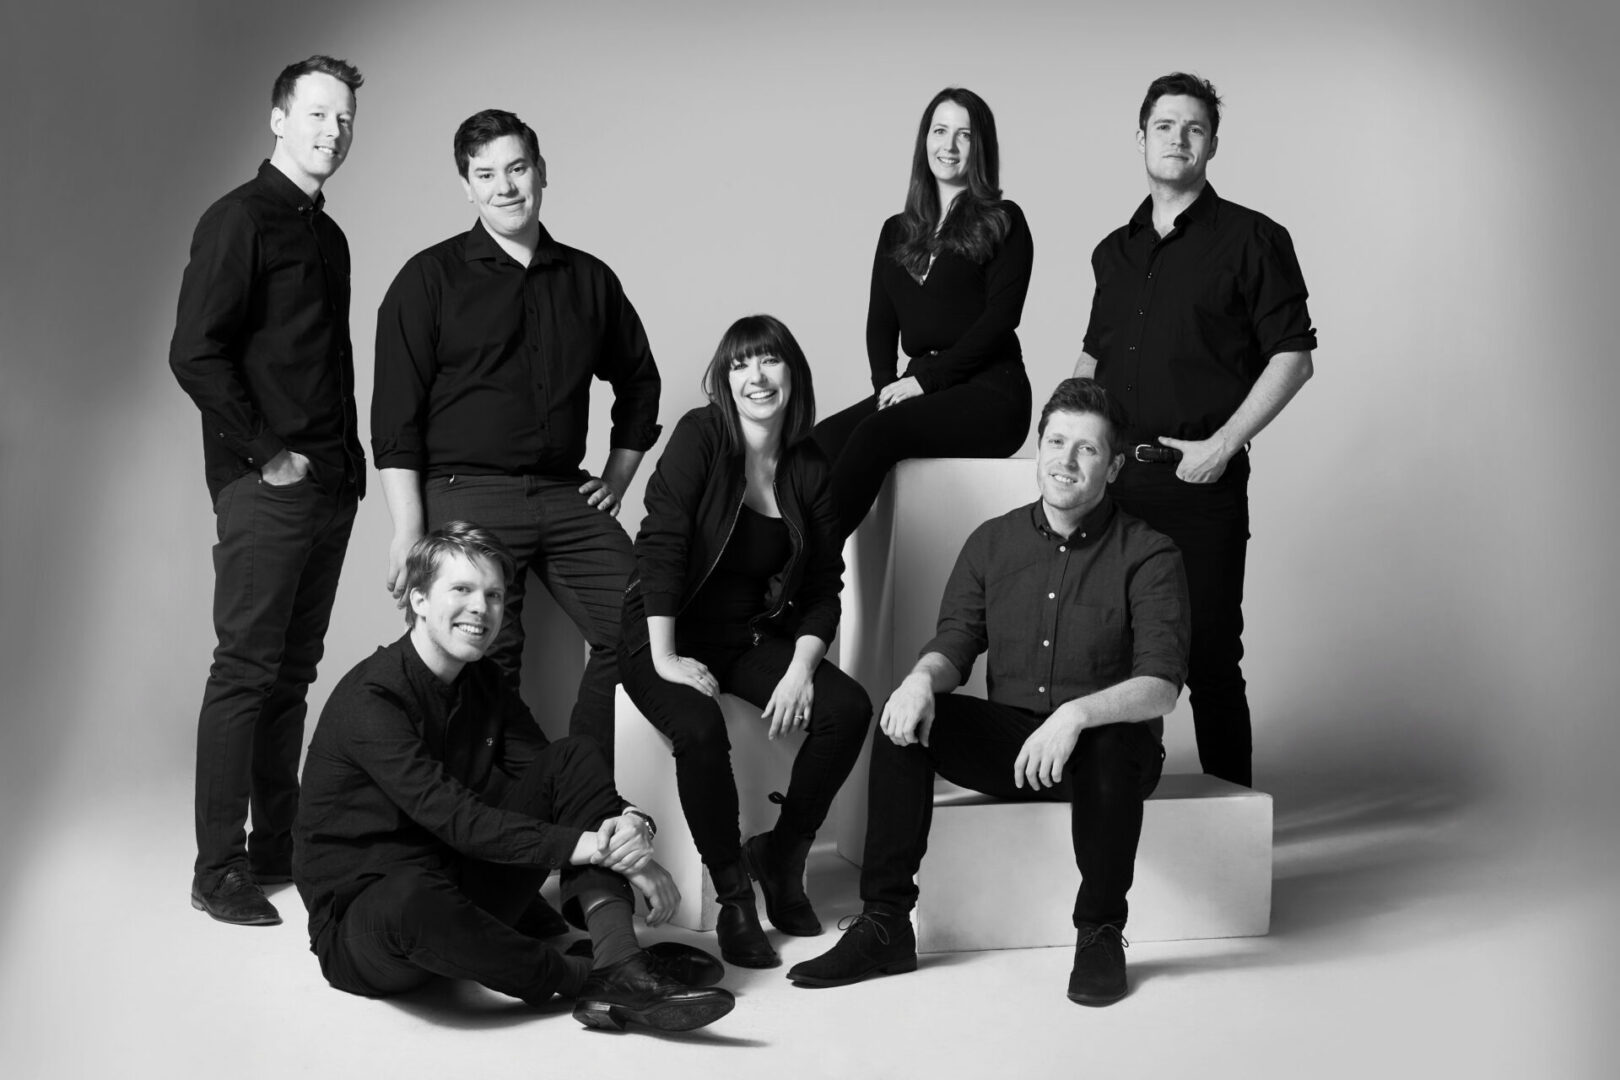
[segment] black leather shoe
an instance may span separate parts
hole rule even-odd
[[[542,940],[556,937],[568,933],[571,928],[564,916],[551,906],[538,892],[513,925],[513,929],[529,937]]]
[[[702,949],[676,942],[657,942],[646,947],[644,951],[651,959],[656,969],[682,985],[697,988],[711,986],[719,982],[724,974],[724,966],[719,959]],[[592,942],[588,937],[574,942],[564,951],[567,955],[589,958],[593,956]]]
[[[727,964],[758,969],[778,967],[782,961],[759,923],[752,883],[740,862],[708,867],[721,907],[717,920],[716,931],[722,957]]]
[[[1086,924],[1079,928],[1074,963],[1070,977],[1067,996],[1071,1001],[1088,1006],[1107,1006],[1123,998],[1127,992],[1126,965],[1124,949],[1128,944],[1119,928],[1107,924],[1099,925]]]
[[[592,972],[579,993],[573,1016],[586,1026],[599,1029],[622,1030],[631,1022],[662,1031],[686,1031],[705,1026],[730,1012],[735,1004],[733,994],[723,989],[687,987],[668,977],[647,952],[643,951],[615,965]]]
[[[276,925],[281,923],[281,917],[249,872],[239,867],[234,867],[227,871],[214,888],[204,893],[194,878],[191,894],[191,903],[194,908],[205,912],[216,920],[237,925]]]
[[[847,985],[875,976],[915,971],[918,965],[914,932],[908,917],[878,910],[870,910],[840,921],[844,934],[833,948],[820,956],[796,965],[788,971],[787,977],[798,986],[821,988]]]
[[[773,841],[774,833],[762,833],[751,838],[743,847],[743,860],[749,876],[759,882],[765,899],[766,916],[776,929],[793,936],[817,936],[823,933],[823,926],[816,914],[804,889],[805,862],[812,840],[807,838],[782,851]]]

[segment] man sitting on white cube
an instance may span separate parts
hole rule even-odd
[[[787,976],[800,986],[829,987],[916,969],[916,940],[909,916],[919,897],[915,877],[927,847],[936,772],[956,784],[1004,799],[1070,800],[1074,854],[1082,879],[1073,914],[1078,941],[1067,996],[1081,1005],[1108,1005],[1126,995],[1124,929],[1145,800],[1157,785],[1163,765],[1163,716],[1175,706],[1186,672],[1190,617],[1182,558],[1170,540],[1115,507],[1106,490],[1123,465],[1117,410],[1103,389],[1089,378],[1061,382],[1041,412],[1037,464],[1039,500],[984,523],[967,539],[946,586],[936,635],[886,704],[872,744],[865,856],[860,885],[863,909],[830,952],[792,967]],[[987,653],[987,700],[955,694],[980,653]]]

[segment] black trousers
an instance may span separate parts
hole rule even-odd
[[[620,667],[626,692],[652,725],[671,740],[682,807],[701,858],[709,865],[724,865],[740,859],[739,802],[724,718],[718,702],[687,686],[666,682],[654,670],[649,647],[621,657]],[[823,661],[813,675],[813,701],[804,740],[796,756],[775,832],[786,840],[812,838],[824,822],[832,802],[856,762],[873,710],[862,686],[830,662]],[[766,637],[757,645],[732,648],[709,648],[680,644],[684,654],[705,662],[724,690],[762,708],[793,657],[794,641],[783,637]]]
[[[1029,430],[1031,410],[1030,386],[1021,364],[1003,367],[947,389],[921,395],[879,411],[875,394],[819,422],[813,431],[815,440],[832,463],[829,485],[843,536],[849,536],[866,516],[891,468],[902,459],[936,457],[1004,457],[1018,451]]]
[[[282,877],[290,872],[291,830],[298,808],[298,769],[306,712],[306,694],[319,662],[358,501],[353,486],[333,495],[320,487],[312,476],[285,487],[266,484],[255,471],[240,477],[222,489],[215,506],[217,540],[212,550],[215,573],[213,616],[217,642],[199,713],[194,807],[198,884],[209,890],[230,867],[245,863],[257,873]],[[245,833],[251,810],[252,835]]]
[[[424,486],[425,510],[430,530],[452,520],[465,520],[487,529],[508,546],[517,560],[518,573],[507,589],[502,627],[488,654],[518,689],[525,636],[521,613],[531,569],[581,632],[590,650],[569,724],[569,733],[596,739],[611,767],[613,759],[613,689],[618,680],[616,653],[620,633],[623,592],[634,562],[630,538],[612,515],[589,506],[576,478],[460,476],[429,480]]]
[[[863,901],[899,913],[911,911],[919,897],[915,877],[926,851],[933,810],[933,787],[935,772],[956,784],[1008,801],[1070,801],[1074,856],[1082,878],[1073,913],[1074,924],[1108,924],[1124,928],[1145,801],[1157,785],[1165,756],[1161,742],[1143,723],[1114,724],[1082,731],[1059,786],[1036,791],[1013,785],[1013,765],[1024,742],[1044,719],[1033,713],[963,695],[936,695],[936,716],[928,745],[895,746],[879,728],[873,732],[865,854],[859,886]],[[1047,858],[1049,853],[1029,852],[1030,858]]]
[[[1187,576],[1192,622],[1187,685],[1202,771],[1243,786],[1252,786],[1252,745],[1251,716],[1242,669],[1243,591],[1249,523],[1247,489],[1249,462],[1246,452],[1235,457],[1218,483],[1198,486],[1177,479],[1173,465],[1128,462],[1110,489],[1118,505],[1173,540],[1181,551]]]
[[[315,946],[323,972],[332,986],[361,996],[382,997],[412,989],[437,976],[473,980],[493,990],[536,1004],[547,1001],[568,973],[567,964],[553,948],[512,928],[553,868],[496,865],[451,855],[433,862],[399,866],[361,892]],[[571,737],[550,744],[529,769],[498,799],[500,807],[557,824],[593,830],[623,807],[604,760],[593,740]],[[632,898],[627,880],[600,867],[562,867],[564,908],[584,889],[606,889]]]

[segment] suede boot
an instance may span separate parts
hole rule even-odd
[[[795,936],[817,936],[823,932],[823,927],[812,906],[804,888],[805,861],[813,839],[808,837],[786,845],[775,831],[754,836],[743,846],[743,861],[749,875],[759,882],[764,895],[767,918],[779,931]]]
[[[752,968],[768,968],[780,966],[781,960],[759,923],[752,884],[741,860],[721,865],[706,865],[714,884],[721,908],[716,928],[722,959],[733,965]]]

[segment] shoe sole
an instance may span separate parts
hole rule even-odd
[[[775,929],[790,936],[805,937],[819,936],[824,933],[824,927],[815,916],[812,910],[809,916],[811,922],[794,926],[784,925],[785,920],[780,921],[773,905],[770,891],[765,886],[765,880],[754,858],[750,847],[752,840],[742,846],[742,861],[746,872],[750,879],[759,883],[765,899],[766,917]]]
[[[732,1011],[735,1000],[729,995],[718,992],[691,1000],[661,1003],[646,1009],[638,1009],[602,1001],[581,1001],[572,1013],[575,1019],[591,1029],[622,1031],[630,1024],[638,1024],[658,1031],[686,1031],[704,1027]]]
[[[262,926],[279,925],[282,921],[280,916],[245,919],[233,919],[224,917],[208,907],[202,899],[194,894],[191,898],[191,904],[194,909],[204,911],[213,919],[230,925],[253,926]]]
[[[769,959],[763,959],[751,957],[743,957],[722,951],[721,956],[725,963],[735,966],[753,969],[769,969],[781,966],[782,962],[780,956],[773,954]]]
[[[1117,994],[1109,995],[1089,995],[1070,992],[1066,995],[1071,1002],[1089,1007],[1104,1007],[1115,1003],[1127,996],[1127,990],[1121,990]]]
[[[918,968],[917,958],[913,956],[908,959],[875,966],[851,977],[837,979],[806,975],[796,975],[791,972],[786,977],[796,985],[809,988],[828,988],[849,985],[875,977],[913,972]]]

